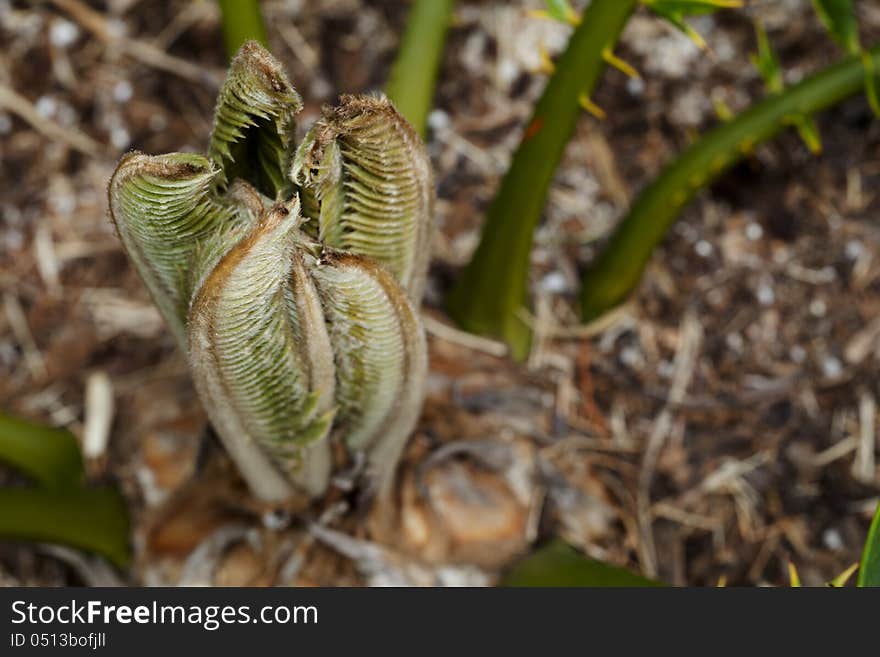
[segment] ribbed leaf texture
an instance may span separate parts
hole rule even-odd
[[[192,291],[187,284],[187,263],[191,261],[200,241],[220,232],[232,222],[236,212],[218,201],[211,192],[211,186],[219,173],[210,160],[200,155],[177,153],[152,157],[136,152],[123,156],[110,182],[110,203],[111,215],[126,250],[180,344],[185,344],[185,320]]]
[[[302,102],[298,93],[292,87],[282,67],[271,55],[255,42],[247,42],[232,60],[229,71],[218,97],[208,154],[221,169],[220,184],[239,178],[250,182],[263,194],[273,199],[279,198],[292,189],[287,174],[293,152],[296,114],[302,109]]]
[[[313,212],[319,227],[319,237],[324,244],[368,257],[385,266],[402,284],[415,301],[421,298],[430,246],[430,218],[433,212],[434,185],[424,146],[417,134],[386,98],[345,95],[338,107],[325,107],[322,117],[310,131],[299,148],[294,162],[292,178],[304,188],[304,195],[309,199],[307,210]]]
[[[196,387],[215,429],[255,494],[266,500],[281,500],[296,492],[320,496],[329,485],[338,441],[352,453],[364,453],[372,483],[384,497],[390,492],[394,468],[419,416],[427,370],[425,336],[416,311],[426,275],[434,192],[428,159],[419,138],[385,98],[344,96],[339,108],[327,108],[294,158],[293,133],[301,102],[278,63],[258,45],[249,42],[235,57],[218,99],[208,157],[189,154],[151,156],[135,153],[123,157],[110,183],[110,209],[123,245],[190,361]],[[300,195],[309,209],[301,212]]]

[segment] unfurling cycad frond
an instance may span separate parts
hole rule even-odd
[[[225,81],[218,96],[208,154],[222,170],[221,183],[229,182],[238,178],[248,181],[267,197],[278,200],[290,190],[290,184],[287,177],[294,149],[295,116],[302,108],[301,98],[290,83],[280,63],[258,44],[251,42],[244,45],[232,61]]]
[[[338,107],[325,107],[322,117],[310,131],[299,148],[293,165],[292,178],[302,187],[308,211],[315,212],[319,227],[319,238],[326,245],[370,258],[386,267],[406,290],[415,304],[420,301],[424,286],[431,235],[430,229],[433,212],[434,188],[428,157],[421,139],[385,97],[343,95]]]
[[[310,493],[322,491],[329,476],[329,444],[325,440],[333,418],[334,380],[333,356],[317,297],[295,244],[299,204],[277,205],[266,212],[254,229],[226,253],[203,283],[192,305],[188,325],[190,360],[198,390],[217,425],[218,433],[229,443],[246,437],[257,442],[284,473],[295,479],[302,466],[302,447],[318,442],[328,454],[322,457],[321,473],[309,468]]]
[[[425,337],[416,310],[426,274],[433,189],[425,150],[412,130],[385,99],[344,97],[341,108],[327,110],[293,163],[293,118],[302,105],[276,61],[256,44],[246,44],[233,62],[218,101],[209,156],[174,154],[156,157],[134,154],[124,157],[110,183],[110,208],[124,245],[188,356],[197,391],[219,436],[253,491],[264,500],[280,501],[297,492],[316,498],[326,490],[341,447],[365,457],[372,486],[387,501],[398,457],[419,416],[427,372]],[[303,223],[299,194],[309,199],[319,230]]]
[[[180,344],[185,344],[185,320],[192,290],[187,285],[187,267],[201,240],[221,231],[233,221],[235,213],[230,207],[221,205],[213,196],[210,189],[218,172],[209,159],[201,155],[176,153],[154,157],[135,152],[123,156],[110,182],[109,189],[111,216],[126,250]]]
[[[423,396],[427,367],[425,339],[419,319],[403,290],[386,270],[367,258],[326,248],[312,273],[322,302],[336,359],[336,398],[339,408],[340,435],[350,450],[368,452],[370,465],[380,489],[389,480],[382,467],[383,462],[396,462],[399,452],[415,425]],[[395,455],[392,461],[374,458],[378,453]]]

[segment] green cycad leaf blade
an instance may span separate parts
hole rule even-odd
[[[781,93],[784,88],[783,76],[781,66],[776,54],[771,45],[765,28],[762,23],[756,21],[755,26],[756,40],[758,49],[756,54],[752,56],[752,61],[764,81],[765,87],[769,93]]]
[[[850,55],[858,55],[861,50],[854,4],[851,0],[813,0],[813,6],[822,23],[837,43]]]
[[[864,548],[857,582],[859,587],[880,587],[880,505],[878,505]]]
[[[578,15],[568,0],[545,0],[546,11],[549,16],[561,22],[570,23],[578,19]]]
[[[686,16],[703,15],[710,14],[722,9],[739,8],[743,6],[742,0],[649,0],[646,4],[651,9],[656,12],[664,12],[677,14],[682,17]]]
[[[556,540],[523,559],[512,568],[501,582],[501,586],[518,587],[658,587],[664,584],[643,577],[625,569],[587,558],[560,540]]]
[[[817,124],[813,118],[805,115],[796,115],[793,119],[794,124],[802,141],[813,154],[819,154],[822,150],[822,145],[821,136]]]
[[[220,183],[230,183],[237,178],[248,181],[263,194],[272,199],[281,199],[291,190],[291,184],[287,177],[294,149],[295,116],[302,108],[301,98],[291,85],[280,63],[256,42],[246,42],[232,61],[225,81],[218,96],[208,154],[221,170]]]
[[[405,293],[387,271],[366,258],[327,249],[312,272],[323,307],[336,360],[336,397],[338,405],[339,436],[354,451],[367,451],[371,470],[379,488],[385,488],[405,442],[414,428],[422,404],[427,368],[426,346],[421,323]]]
[[[329,475],[329,445],[323,440],[329,431],[334,393],[333,357],[318,302],[296,244],[299,220],[297,203],[287,206],[277,205],[267,212],[256,227],[222,257],[201,285],[192,306],[188,328],[190,353],[196,384],[218,433],[227,445],[256,442],[286,477],[313,492],[322,490]],[[308,443],[312,445],[305,481],[297,481]]]
[[[877,69],[873,58],[870,52],[864,51],[861,56],[862,61],[865,73],[865,79],[866,95],[870,106],[875,116],[880,118],[880,91],[878,91],[878,86],[880,82],[878,82]]]
[[[16,468],[39,484],[44,487],[67,487],[79,485],[84,477],[83,463],[77,440],[69,431],[44,426],[6,415],[0,413],[0,459]]]
[[[211,190],[218,172],[210,160],[201,155],[180,153],[157,156],[149,156],[136,152],[123,156],[110,182],[109,197],[111,216],[125,249],[180,344],[185,344],[184,324],[191,293],[188,268],[199,241],[219,231],[235,219],[235,211],[217,201]]]
[[[704,15],[714,13],[722,9],[737,8],[744,6],[741,0],[645,0],[646,6],[659,16],[681,31],[700,47],[705,49],[706,45],[701,36],[685,21],[685,17]]]
[[[314,202],[305,204],[318,209],[319,239],[327,246],[370,258],[386,267],[418,304],[423,290],[429,257],[434,198],[434,186],[428,157],[420,138],[387,99],[363,96],[343,96],[339,107],[325,108],[323,116],[309,133],[299,149],[292,170],[292,176]]]
[[[107,488],[90,489],[85,488],[53,489],[31,488],[0,488],[0,537],[19,540],[40,541],[65,544],[76,548],[93,551],[106,557],[120,568],[129,562],[129,524],[127,507],[124,499],[115,489]]]

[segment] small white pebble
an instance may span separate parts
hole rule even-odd
[[[79,36],[79,29],[76,24],[64,19],[58,19],[52,22],[49,33],[49,38],[52,45],[58,48],[66,48],[75,42]]]
[[[118,19],[111,19],[106,22],[106,27],[110,36],[117,39],[122,38],[126,35],[127,29],[124,20]]]
[[[152,115],[149,120],[149,128],[155,132],[159,132],[164,130],[167,126],[167,121],[166,117],[162,114],[157,113]]]
[[[57,102],[51,96],[42,96],[35,102],[35,109],[40,116],[44,118],[51,118],[57,110]]]
[[[713,288],[707,292],[706,297],[708,304],[714,307],[720,306],[726,302],[727,296],[723,290],[719,288]]]
[[[451,123],[448,113],[442,110],[436,109],[431,111],[428,117],[428,124],[431,130],[439,132],[448,129]]]
[[[641,369],[644,364],[644,358],[638,349],[631,346],[629,346],[622,349],[620,353],[620,359],[623,364],[634,369]]]
[[[755,222],[750,222],[746,227],[745,232],[746,238],[752,241],[756,241],[760,239],[763,235],[763,228],[759,223]]]
[[[756,293],[756,298],[761,305],[768,306],[772,305],[775,301],[775,294],[772,286],[766,283],[761,283]]]
[[[130,145],[131,140],[129,132],[124,127],[117,127],[112,130],[110,135],[111,143],[118,149],[123,149]]]
[[[849,240],[845,246],[845,254],[848,259],[853,260],[857,260],[864,252],[864,246],[859,240]]]
[[[737,332],[733,332],[725,335],[725,341],[728,347],[733,350],[739,352],[743,349],[744,344],[744,340],[741,334]]]
[[[12,228],[4,230],[3,235],[3,240],[5,248],[9,252],[21,249],[24,243],[24,238],[20,230]]]
[[[811,301],[809,306],[809,310],[812,315],[816,317],[824,317],[827,311],[827,306],[823,299],[815,299]]]
[[[506,86],[510,86],[516,79],[520,73],[520,68],[514,60],[510,59],[504,59],[498,64],[497,71],[499,80]]]
[[[774,250],[772,257],[774,263],[779,265],[783,265],[789,262],[791,258],[791,254],[789,248],[781,247]]]
[[[839,377],[843,371],[843,367],[840,360],[833,356],[828,356],[823,359],[821,366],[823,374],[827,378],[833,379]]]
[[[71,194],[64,194],[60,193],[50,197],[49,206],[59,215],[64,216],[68,216],[72,215],[76,208],[76,198]]]
[[[668,360],[664,359],[658,362],[657,369],[658,375],[662,378],[667,379],[671,379],[674,373],[675,368],[673,363]]]
[[[700,257],[707,258],[712,255],[714,249],[711,243],[705,240],[699,240],[695,246],[695,251]]]
[[[543,277],[540,282],[539,285],[542,291],[551,294],[560,294],[566,292],[568,289],[568,283],[563,273],[558,271],[552,271]]]
[[[287,527],[290,521],[289,515],[285,511],[278,509],[265,512],[262,517],[263,524],[267,528],[274,531],[278,531]]]
[[[333,87],[327,80],[322,77],[316,77],[312,82],[310,86],[310,95],[316,99],[324,99],[329,97],[333,92]]]
[[[131,84],[128,80],[119,80],[114,86],[112,92],[114,100],[119,103],[126,103],[133,97],[133,88]]]
[[[76,125],[78,123],[79,117],[75,108],[66,102],[61,102],[57,104],[57,109],[55,113],[57,120],[61,125],[69,127]]]
[[[793,345],[789,351],[789,355],[792,361],[799,364],[804,362],[806,355],[806,350],[802,346],[798,345]]]
[[[827,548],[834,551],[840,551],[844,546],[844,542],[840,533],[836,528],[827,528],[822,535],[822,541]]]
[[[633,78],[631,77],[627,79],[626,86],[627,90],[631,95],[636,96],[641,96],[644,91],[645,85],[644,81],[640,78]]]

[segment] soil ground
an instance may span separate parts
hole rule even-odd
[[[84,434],[86,426],[97,427],[97,455],[87,463],[93,481],[117,481],[132,505],[135,563],[125,574],[66,549],[0,543],[0,584],[492,584],[513,559],[549,536],[561,535],[586,553],[680,585],[787,584],[787,564],[795,563],[805,584],[822,584],[857,560],[880,489],[876,371],[880,360],[880,125],[861,96],[817,116],[825,150],[814,157],[792,132],[763,147],[692,203],[657,253],[632,301],[597,327],[578,328],[575,307],[579,277],[633,197],[687,142],[716,123],[713,101],[740,110],[762,95],[761,82],[747,60],[755,46],[751,18],[763,19],[791,83],[840,56],[805,0],[750,2],[748,9],[693,21],[710,46],[708,55],[644,11],[631,20],[617,52],[643,74],[639,81],[608,70],[594,98],[608,119],[582,118],[555,181],[533,251],[532,286],[536,342],[527,364],[515,364],[498,344],[460,334],[443,314],[442,299],[476,245],[480,223],[546,79],[538,70],[542,43],[553,54],[563,49],[569,29],[526,15],[540,2],[460,2],[442,66],[429,143],[438,183],[437,233],[426,304],[432,370],[424,413],[400,470],[400,527],[392,535],[375,536],[360,496],[341,487],[306,513],[264,508],[251,499],[212,437],[181,356],[119,245],[106,214],[106,183],[120,155],[131,148],[150,153],[204,150],[224,61],[217,8],[210,2],[124,0],[0,3],[0,409]],[[382,88],[405,21],[407,2],[386,0],[265,0],[271,46],[306,101],[301,128],[338,95]],[[864,43],[880,38],[880,7],[858,2]]]

